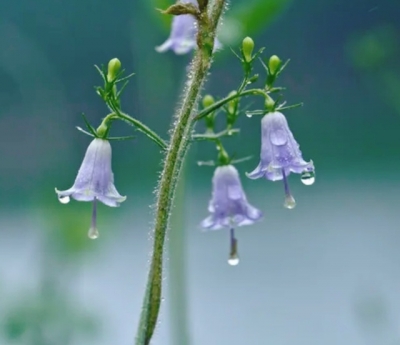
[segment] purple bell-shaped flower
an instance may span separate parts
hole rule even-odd
[[[94,239],[98,237],[98,231],[96,226],[97,200],[111,207],[115,207],[119,206],[121,202],[125,201],[126,197],[119,194],[114,185],[114,178],[111,166],[111,159],[112,153],[111,146],[108,140],[96,138],[89,145],[73,186],[69,189],[64,191],[56,191],[60,202],[65,204],[69,202],[71,197],[79,201],[93,201],[92,223],[89,232],[89,237]]]

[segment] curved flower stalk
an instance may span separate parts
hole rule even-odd
[[[73,186],[70,189],[63,191],[56,190],[60,202],[65,204],[69,202],[71,197],[78,201],[93,201],[93,209],[91,225],[88,236],[93,239],[97,238],[99,234],[96,226],[97,206],[97,200],[111,207],[115,207],[119,206],[121,202],[125,201],[126,197],[119,194],[114,185],[114,179],[111,164],[111,159],[112,153],[111,146],[108,140],[96,138],[89,145]]]
[[[287,177],[291,173],[302,174],[302,182],[307,185],[313,184],[315,178],[313,161],[307,162],[302,158],[302,154],[296,141],[289,127],[286,119],[284,115],[277,111],[266,113],[261,122],[262,135],[261,138],[262,144],[261,146],[260,163],[253,172],[245,174],[252,179],[257,179],[263,177],[272,181],[283,180],[286,197],[284,206],[290,209],[295,207],[295,201],[290,192]]]
[[[201,222],[201,226],[207,230],[217,230],[223,228],[230,228],[231,249],[230,256],[228,261],[231,265],[235,265],[239,263],[237,251],[237,241],[234,234],[234,228],[238,226],[250,225],[262,218],[261,211],[249,204],[243,189],[237,169],[232,165],[225,165],[216,168],[212,182],[213,186],[212,195],[208,209],[211,214]]]
[[[197,27],[196,20],[193,15],[187,14],[177,15],[173,17],[171,32],[169,38],[161,45],[156,47],[156,51],[161,53],[171,49],[175,54],[180,55],[186,54],[195,48],[197,44],[196,39],[197,31]],[[186,0],[181,3],[190,3],[198,7],[197,0]],[[221,45],[218,40],[215,40],[215,45],[214,50],[220,49]]]

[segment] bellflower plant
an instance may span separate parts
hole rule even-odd
[[[162,300],[164,275],[164,249],[179,178],[188,149],[193,142],[211,142],[217,149],[218,154],[217,161],[199,162],[199,165],[217,166],[212,181],[212,197],[209,203],[209,216],[200,223],[205,230],[230,229],[230,257],[228,261],[231,265],[237,265],[239,261],[234,228],[255,223],[262,218],[262,213],[248,202],[235,165],[251,158],[232,159],[223,147],[223,141],[241,133],[235,126],[239,117],[245,113],[249,118],[256,114],[264,116],[261,122],[262,134],[261,160],[259,166],[247,176],[251,178],[264,177],[271,180],[283,180],[286,194],[286,207],[293,208],[295,203],[290,193],[287,178],[290,173],[301,173],[304,184],[312,184],[314,180],[314,163],[304,161],[300,149],[289,128],[285,116],[279,111],[297,106],[286,106],[272,100],[271,95],[284,89],[273,85],[287,63],[283,64],[274,54],[266,65],[260,57],[263,47],[253,54],[255,43],[249,36],[243,40],[238,56],[245,74],[239,85],[217,101],[210,95],[203,97],[203,108],[198,110],[197,104],[210,69],[218,42],[216,38],[217,29],[223,12],[226,8],[226,0],[186,0],[172,5],[162,13],[174,15],[170,38],[156,50],[161,52],[171,49],[177,54],[183,54],[196,49],[182,96],[167,141],[139,120],[125,113],[121,105],[121,95],[131,75],[124,77],[120,62],[117,58],[109,60],[108,69],[96,67],[105,85],[96,88],[97,93],[105,103],[109,112],[96,130],[85,120],[88,131],[79,130],[94,138],[87,150],[73,186],[66,191],[57,191],[60,202],[67,203],[71,197],[79,201],[93,201],[92,222],[88,237],[95,238],[99,235],[96,227],[97,201],[112,207],[119,206],[126,198],[118,193],[114,185],[114,179],[111,167],[111,146],[109,141],[113,139],[126,139],[131,137],[109,138],[112,123],[117,120],[125,122],[144,134],[158,145],[163,156],[163,165],[157,189],[152,233],[153,245],[147,282],[135,345],[150,345],[154,333]],[[240,102],[244,96],[261,97],[266,105],[264,109],[243,112]],[[261,87],[249,88],[258,81],[259,75],[253,73],[253,63],[260,60],[267,73],[266,81]],[[195,124],[201,120],[205,121],[205,130],[202,134],[195,131]],[[218,121],[218,127],[224,122],[224,128],[217,130],[216,118],[224,113],[224,121]],[[175,266],[171,260],[170,266]]]
[[[111,146],[108,140],[95,138],[90,144],[87,150],[73,186],[69,189],[64,191],[55,190],[61,203],[68,203],[71,197],[78,201],[93,201],[93,208],[91,225],[88,236],[93,239],[98,238],[98,232],[96,224],[97,206],[97,200],[111,207],[115,207],[119,206],[121,202],[125,201],[126,197],[119,194],[114,185],[114,178],[111,166]]]
[[[217,230],[223,228],[230,228],[231,248],[230,257],[228,261],[231,265],[236,265],[240,262],[237,253],[237,241],[234,235],[234,228],[237,226],[250,225],[261,219],[262,215],[261,211],[257,209],[248,203],[246,196],[241,183],[238,171],[232,164],[221,166],[216,168],[212,182],[213,187],[212,192],[212,197],[209,203],[208,211],[212,214],[201,222],[201,226],[207,230]]]
[[[261,146],[260,163],[252,172],[247,174],[248,178],[255,179],[263,177],[272,181],[283,180],[285,193],[286,196],[284,206],[290,209],[295,207],[295,201],[290,192],[287,178],[291,172],[299,174],[303,174],[302,179],[303,183],[311,185],[314,181],[314,166],[312,161],[308,162],[304,161],[299,146],[294,137],[289,127],[285,116],[279,111],[266,113],[261,122],[261,128],[262,132],[261,139],[262,143]]]

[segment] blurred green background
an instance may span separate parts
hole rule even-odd
[[[265,46],[265,57],[275,54],[292,60],[277,84],[287,87],[285,98],[290,103],[304,102],[304,107],[287,112],[288,120],[306,159],[314,159],[318,181],[311,187],[302,186],[297,175],[289,178],[298,205],[294,211],[283,209],[283,188],[280,183],[247,180],[243,174],[257,166],[260,144],[259,117],[240,119],[241,135],[228,140],[227,147],[239,156],[255,155],[253,159],[238,166],[250,202],[265,212],[264,222],[238,230],[241,264],[235,268],[227,266],[228,234],[224,231],[203,234],[197,225],[207,214],[213,168],[196,166],[196,161],[215,159],[215,149],[208,143],[197,143],[191,146],[186,167],[184,210],[179,210],[178,219],[185,224],[185,250],[181,258],[187,273],[187,324],[191,345],[295,344],[300,345],[400,345],[400,251],[399,213],[398,208],[400,140],[400,2],[396,0],[273,0],[232,0],[219,35],[225,49],[217,54],[204,91],[220,98],[238,86],[242,75],[241,66],[228,47],[237,48],[244,35],[252,35],[258,47]],[[92,87],[102,82],[92,65],[106,63],[110,58],[119,57],[127,71],[136,73],[124,94],[123,108],[165,137],[183,86],[190,57],[156,53],[153,48],[167,39],[170,21],[153,9],[166,7],[170,1],[118,0],[113,2],[22,0],[14,2],[0,2],[0,129],[1,133],[0,216],[0,344],[61,345],[132,345],[138,321],[148,266],[153,195],[160,169],[160,152],[157,146],[138,132],[136,140],[113,143],[113,165],[117,189],[129,199],[118,209],[99,207],[99,240],[91,241],[87,237],[92,205],[75,202],[61,206],[53,190],[70,188],[90,139],[74,129],[84,125],[80,114],[84,112],[95,126],[108,111]],[[180,345],[171,334],[171,315],[180,313],[169,304],[168,288],[174,290],[174,282],[167,279],[161,319],[153,344]],[[132,128],[122,124],[113,127],[113,135],[132,135]]]

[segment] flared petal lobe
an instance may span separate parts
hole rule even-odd
[[[59,198],[71,197],[79,201],[92,201],[96,199],[111,207],[116,207],[127,198],[119,194],[114,185],[114,178],[111,166],[111,162],[112,152],[110,143],[106,140],[96,138],[89,145],[73,186],[69,189],[65,191],[60,191],[56,190]]]
[[[212,183],[213,184],[212,197],[210,201],[208,210],[212,214],[201,222],[201,226],[206,229],[215,230],[225,227],[231,227],[247,225],[251,225],[262,217],[262,213],[257,209],[248,203],[245,193],[244,193],[238,172],[234,166],[230,165],[218,167],[215,171]]]
[[[256,169],[246,175],[253,180],[261,177],[274,181],[283,179],[283,171],[287,177],[291,172],[295,173],[314,172],[314,167],[312,161],[308,162],[304,161],[299,146],[290,130],[285,116],[281,113],[276,111],[265,115],[261,122],[262,133],[261,138],[262,143],[261,147],[260,162]]]

